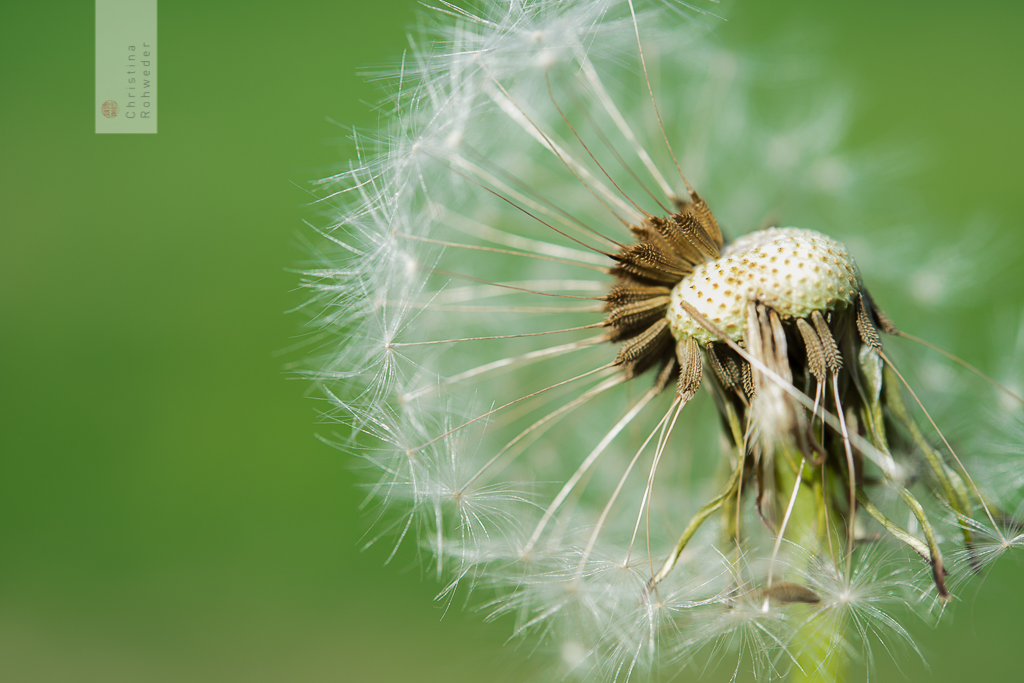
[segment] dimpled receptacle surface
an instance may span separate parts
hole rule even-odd
[[[700,326],[680,304],[684,300],[735,341],[742,341],[748,301],[762,303],[778,312],[783,319],[808,317],[815,310],[826,312],[841,303],[851,303],[861,289],[861,278],[856,264],[844,245],[816,231],[794,228],[770,228],[745,235],[729,245],[719,259],[697,266],[693,273],[677,284],[672,292],[672,302],[667,315],[674,335],[679,341],[694,336],[699,342],[718,341],[717,337]]]

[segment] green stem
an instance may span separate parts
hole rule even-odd
[[[843,639],[842,624],[835,619],[823,618],[815,604],[789,604],[784,606],[799,625],[790,651],[795,664],[788,677],[792,683],[845,683],[848,677],[848,662],[842,648],[835,646]],[[805,466],[803,475],[783,538],[802,548],[807,555],[790,557],[791,564],[815,557],[829,557],[832,551],[840,554],[834,560],[842,563],[842,554],[846,546],[828,527],[843,528],[842,518],[822,484],[822,468]],[[781,522],[796,482],[797,475],[790,463],[803,457],[799,451],[782,447],[776,455],[776,478],[779,494],[776,502],[777,518]]]

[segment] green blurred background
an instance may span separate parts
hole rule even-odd
[[[442,619],[433,578],[423,576],[411,551],[384,567],[387,547],[358,551],[367,523],[356,510],[360,497],[346,457],[315,440],[315,403],[303,397],[305,385],[284,379],[279,351],[294,343],[301,320],[283,313],[302,299],[287,268],[300,261],[307,184],[349,155],[342,130],[326,119],[372,127],[377,93],[355,70],[398,58],[417,5],[413,0],[256,2],[163,2],[159,13],[159,135],[93,134],[93,3],[5,3],[0,12],[0,292],[0,681],[444,681],[518,680],[526,672],[502,673],[523,651],[504,645],[508,627],[483,627],[479,616],[453,609]],[[1009,266],[991,277],[991,301],[962,312],[958,349],[985,367],[995,367],[968,335],[991,316],[1010,313],[1024,301],[1020,227],[1024,149],[1024,4],[1017,2],[870,2],[752,2],[719,31],[727,41],[766,36],[795,22],[823,38],[813,49],[856,89],[851,145],[906,140],[927,152],[927,163],[906,185],[953,229],[980,214],[992,219],[1010,251]],[[949,623],[915,629],[932,671],[911,660],[902,669],[912,681],[1016,681],[1024,677],[1024,572],[1018,560],[1003,559],[978,593],[968,590]],[[903,678],[882,653],[877,681]]]

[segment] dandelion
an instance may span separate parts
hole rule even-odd
[[[860,192],[857,162],[838,153],[841,116],[831,104],[811,107],[801,120],[761,121],[749,115],[763,88],[766,67],[716,46],[705,34],[711,15],[680,5],[613,0],[527,0],[438,6],[392,78],[381,131],[355,135],[359,156],[349,169],[322,182],[325,203],[337,211],[306,275],[320,353],[313,374],[327,401],[329,417],[351,428],[337,440],[376,473],[370,496],[381,538],[428,547],[445,598],[468,590],[491,617],[514,615],[517,635],[538,640],[554,653],[552,667],[587,680],[625,681],[731,657],[763,679],[838,680],[850,660],[914,644],[899,615],[915,609],[942,611],[959,582],[1022,543],[1016,495],[975,476],[890,353],[889,338],[905,336],[874,299],[851,249],[826,234],[837,224],[824,205],[849,218]],[[803,227],[757,227],[780,206]],[[882,239],[861,229],[858,243]]]

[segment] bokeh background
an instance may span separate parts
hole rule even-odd
[[[335,120],[372,128],[379,91],[356,75],[357,68],[397,60],[418,4],[411,0],[255,2],[163,2],[159,8],[160,134],[96,136],[93,132],[93,3],[5,3],[0,11],[0,501],[0,681],[56,683],[86,681],[417,681],[421,683],[523,679],[525,649],[503,644],[509,630],[456,607],[446,613],[432,600],[438,585],[421,571],[411,547],[386,567],[387,546],[359,550],[366,527],[349,459],[315,440],[316,407],[301,381],[288,381],[282,372],[302,319],[284,313],[303,299],[288,268],[303,259],[308,181],[325,175],[352,152]],[[935,244],[950,244],[980,215],[996,228],[1004,256],[986,277],[983,301],[962,306],[948,322],[950,345],[985,369],[999,371],[989,333],[1012,337],[1024,291],[1022,160],[1024,156],[1024,3],[924,1],[807,2],[745,2],[718,31],[727,43],[765,38],[796,25],[815,38],[814,53],[854,92],[850,148],[889,141],[922,150],[924,161],[903,185],[936,218]],[[876,680],[1017,681],[1024,675],[1024,565],[1007,557],[938,629],[914,629],[932,670],[907,659],[900,673],[882,653]]]

